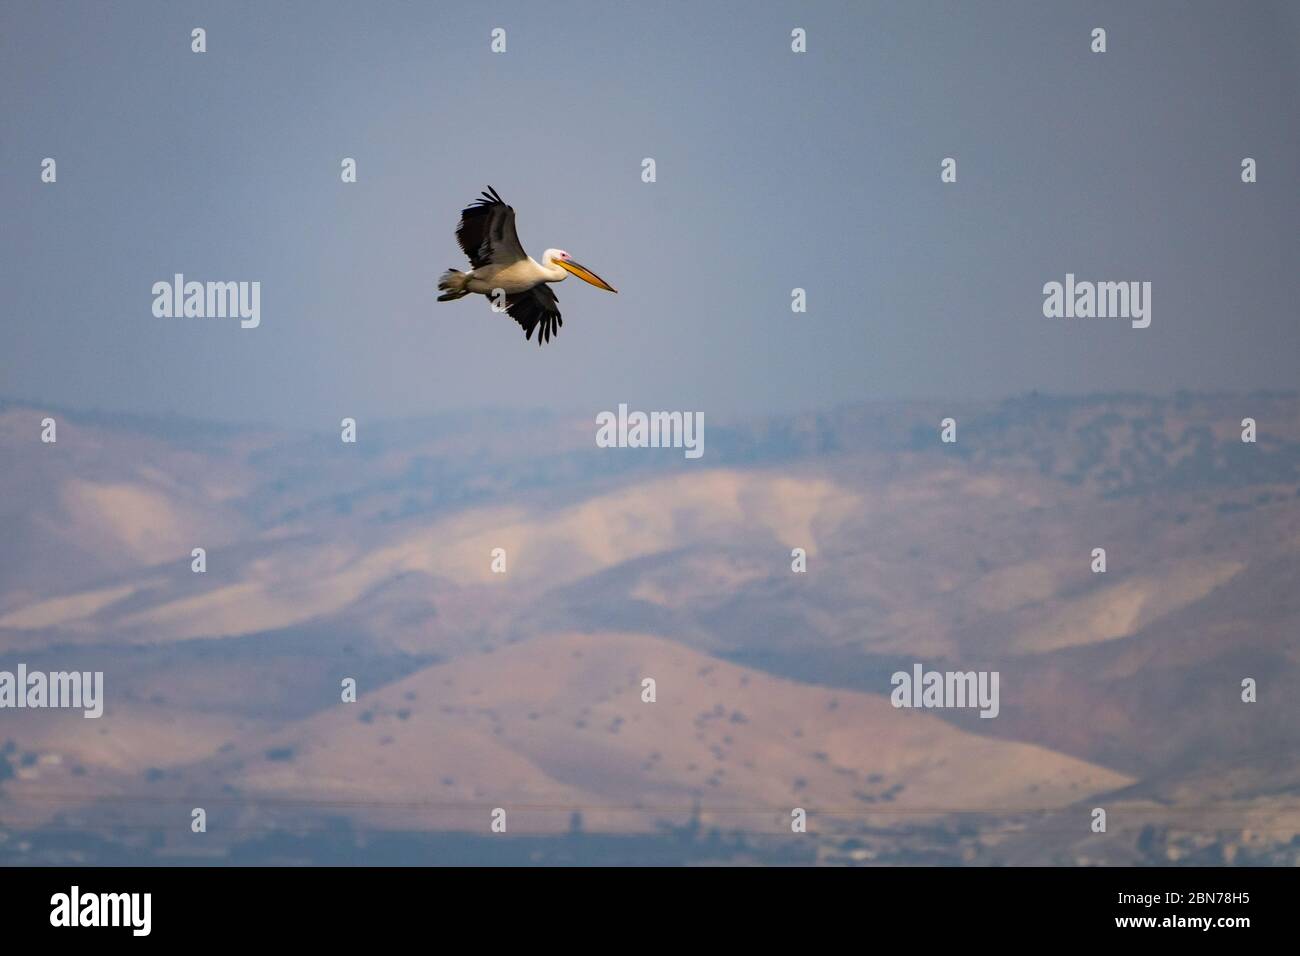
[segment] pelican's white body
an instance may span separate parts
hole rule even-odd
[[[559,266],[549,265],[552,259],[564,256],[563,250],[547,249],[543,256],[544,266],[529,256],[504,265],[490,263],[465,273],[466,278],[462,287],[472,293],[490,295],[499,288],[507,294],[523,293],[541,283],[553,283],[563,281],[569,273]]]

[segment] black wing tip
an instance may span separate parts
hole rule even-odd
[[[559,329],[563,323],[559,310],[555,306],[558,300],[554,293],[548,286],[543,285],[535,287],[527,292],[508,297],[506,310],[525,334],[526,341],[532,341],[535,332],[538,346],[549,343],[551,339],[557,337]]]
[[[482,191],[479,197],[467,208],[474,209],[498,205],[506,205],[497,192],[490,184],[486,190]]]

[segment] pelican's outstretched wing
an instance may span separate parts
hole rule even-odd
[[[539,284],[525,292],[507,296],[506,301],[506,310],[525,331],[527,339],[531,339],[534,330],[538,330],[538,342],[539,346],[557,334],[562,322],[561,314],[558,308],[558,297],[547,284]]]
[[[489,264],[506,265],[527,258],[517,235],[513,208],[505,204],[490,185],[479,199],[463,210],[456,234],[460,245],[475,269]]]

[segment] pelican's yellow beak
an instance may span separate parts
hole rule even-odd
[[[561,267],[570,273],[599,288],[616,293],[618,291],[597,275],[585,267],[571,259],[567,260],[552,259],[552,263]]]

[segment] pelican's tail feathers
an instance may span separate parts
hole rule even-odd
[[[445,293],[438,297],[436,301],[448,301],[455,300],[470,294],[467,285],[470,277],[468,273],[462,272],[453,268],[445,272],[439,279],[438,288]]]

